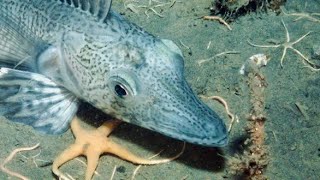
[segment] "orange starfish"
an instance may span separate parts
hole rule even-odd
[[[100,155],[104,153],[108,153],[113,154],[123,159],[136,164],[156,164],[168,162],[173,160],[177,158],[181,155],[184,150],[184,146],[180,153],[173,157],[167,159],[155,160],[145,159],[137,156],[133,154],[124,148],[112,141],[108,136],[122,121],[117,120],[113,120],[105,122],[102,126],[93,131],[87,131],[83,129],[80,125],[77,117],[75,117],[71,123],[71,129],[76,139],[75,143],[61,153],[54,161],[52,166],[52,170],[55,175],[62,179],[69,179],[59,169],[60,166],[78,156],[83,155],[87,157],[87,164],[88,162],[85,178],[87,180],[91,179],[95,170],[97,166]]]

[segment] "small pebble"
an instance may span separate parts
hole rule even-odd
[[[313,59],[317,59],[320,60],[320,45],[314,45],[313,48],[312,57]]]
[[[296,145],[292,145],[294,146],[291,146],[290,150],[292,151],[296,150],[297,146],[296,148]]]
[[[117,172],[124,173],[126,172],[126,168],[124,166],[121,166],[117,167],[116,171],[117,169]]]

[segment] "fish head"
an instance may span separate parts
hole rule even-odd
[[[117,65],[112,66],[107,79],[110,93],[110,102],[103,108],[105,112],[114,116],[122,120],[160,133],[173,138],[192,143],[201,145],[218,147],[226,145],[228,141],[226,127],[222,119],[211,109],[208,106],[198,99],[188,84],[184,76],[184,60],[180,50],[171,40],[159,40],[159,39],[145,47],[130,47],[126,46],[121,59],[118,53],[118,60],[125,62],[123,63],[117,62]]]

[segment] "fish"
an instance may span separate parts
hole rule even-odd
[[[172,138],[203,146],[216,147],[225,146],[228,142],[228,135],[225,124],[215,111],[211,109],[196,96],[184,76],[184,58],[181,50],[173,41],[159,38],[149,33],[111,9],[111,0],[0,0],[0,115],[11,121],[29,125],[38,131],[45,134],[61,134],[69,128],[70,122],[76,114],[81,103],[86,102],[114,118],[157,132]]]

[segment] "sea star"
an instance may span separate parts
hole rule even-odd
[[[75,143],[61,153],[54,161],[52,166],[52,170],[55,175],[62,179],[70,179],[62,173],[59,169],[60,166],[78,156],[83,155],[87,157],[87,164],[88,162],[85,178],[87,180],[91,179],[95,170],[97,166],[100,155],[104,153],[108,153],[113,154],[123,159],[136,164],[156,164],[168,162],[179,157],[182,153],[184,149],[178,154],[175,156],[170,158],[158,160],[152,160],[139,157],[133,154],[124,148],[112,141],[108,136],[122,121],[117,120],[113,120],[105,122],[102,126],[93,131],[88,131],[84,129],[80,126],[79,121],[76,116],[71,123],[71,129],[76,139]]]

